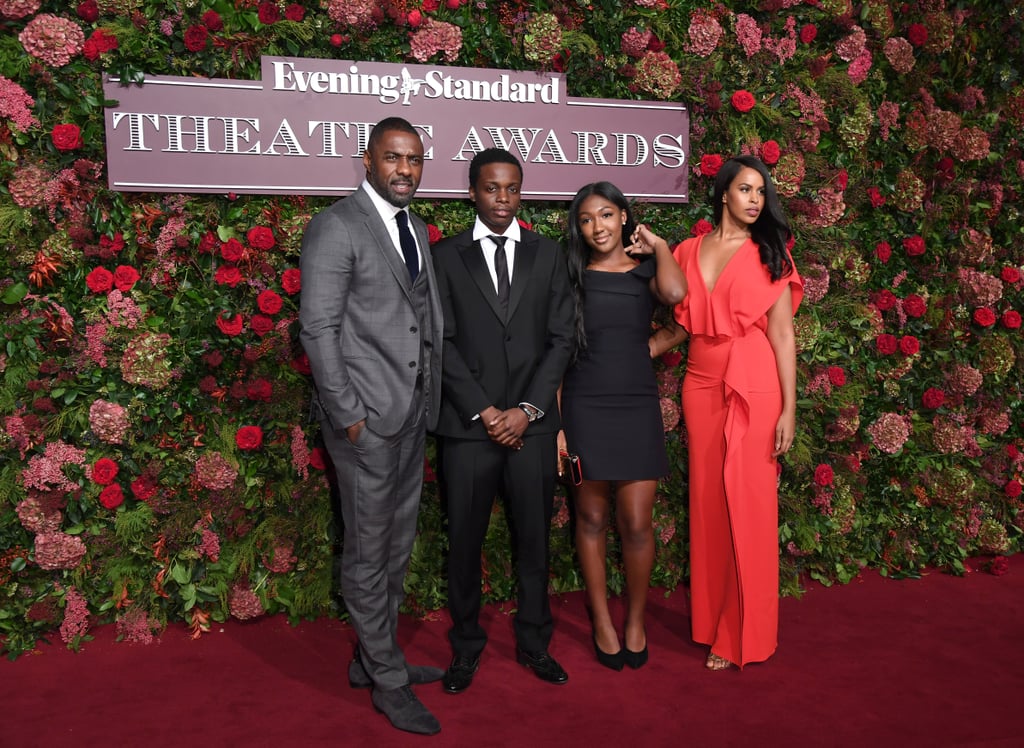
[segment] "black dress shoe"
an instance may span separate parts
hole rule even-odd
[[[615,671],[622,671],[627,650],[621,649],[618,652],[611,654],[601,650],[595,637],[593,641],[594,648],[597,659],[600,664]]]
[[[421,685],[441,680],[445,671],[437,667],[406,664],[406,670],[410,685]],[[358,655],[349,663],[348,672],[349,686],[354,689],[372,688],[373,682],[362,663]]]
[[[638,669],[647,663],[649,654],[646,643],[644,647],[640,652],[635,652],[626,648],[623,649],[624,659],[625,664],[634,669]]]
[[[373,689],[371,697],[372,703],[376,710],[384,714],[395,728],[417,734],[432,735],[438,733],[441,727],[435,716],[416,697],[410,686],[406,685],[395,689],[389,690]]]
[[[473,656],[456,654],[453,658],[449,667],[445,673],[442,680],[444,692],[455,694],[462,692],[471,685],[474,676],[478,669],[480,660],[480,655]]]
[[[534,652],[528,652],[517,647],[516,654],[518,662],[532,670],[537,677],[547,682],[555,684],[564,684],[568,679],[568,675],[560,665],[546,651]]]

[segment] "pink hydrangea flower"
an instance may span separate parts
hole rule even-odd
[[[84,32],[75,22],[52,14],[40,14],[31,20],[22,31],[18,37],[26,51],[31,55],[54,67],[63,67],[76,55],[82,51],[85,40]]]

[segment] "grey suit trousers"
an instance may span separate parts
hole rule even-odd
[[[413,398],[406,423],[393,437],[382,437],[365,426],[355,443],[350,442],[343,431],[338,433],[325,422],[322,429],[326,447],[336,470],[344,526],[341,583],[345,605],[358,638],[362,663],[376,686],[386,691],[408,684],[405,657],[397,641],[398,610],[404,596],[403,583],[416,534],[418,511],[423,481],[425,438],[423,391],[418,387]]]

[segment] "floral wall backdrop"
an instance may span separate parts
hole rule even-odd
[[[295,619],[342,611],[331,576],[336,546],[328,468],[307,415],[308,369],[294,330],[301,285],[297,262],[303,227],[328,198],[122,194],[106,189],[101,72],[131,80],[149,74],[258,78],[260,54],[563,71],[573,96],[683,100],[691,113],[691,203],[637,206],[641,217],[674,242],[710,228],[709,186],[724,157],[755,153],[769,165],[796,231],[795,256],[808,284],[798,321],[800,406],[798,441],[780,469],[782,593],[798,593],[801,577],[844,583],[865,566],[893,575],[914,575],[928,565],[959,572],[967,555],[992,555],[991,570],[1021,545],[1024,432],[1021,426],[1024,154],[1023,0],[893,0],[627,1],[305,0],[293,3],[249,0],[0,0],[0,320],[0,643],[10,657],[29,650],[45,635],[76,647],[96,622],[115,622],[124,641],[149,642],[170,621],[184,621],[198,637],[215,622],[281,612]],[[657,502],[658,559],[653,582],[669,589],[686,579],[686,470],[678,397],[686,350],[659,361],[666,432],[675,467]],[[420,532],[408,580],[410,609],[424,613],[444,604],[442,515],[429,458]],[[513,582],[503,517],[497,507],[484,557],[488,600],[508,600]],[[578,589],[569,506],[558,496],[553,533],[552,590]],[[416,203],[437,238],[468,227],[474,211],[464,200]],[[563,238],[565,203],[528,203],[521,216],[542,234]]]

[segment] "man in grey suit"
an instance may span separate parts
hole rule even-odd
[[[439,668],[409,665],[397,641],[398,609],[404,596],[403,582],[415,536],[422,483],[426,432],[437,424],[441,387],[442,313],[425,223],[407,210],[421,180],[424,149],[418,132],[404,119],[393,117],[380,121],[371,131],[363,161],[367,177],[356,192],[322,211],[310,221],[303,238],[300,264],[303,282],[300,311],[301,341],[310,361],[315,388],[313,404],[337,477],[344,528],[341,591],[359,642],[348,670],[352,687],[372,687],[372,704],[399,729],[422,734],[438,733],[440,724],[413,693],[411,685],[437,681],[444,675]]]

